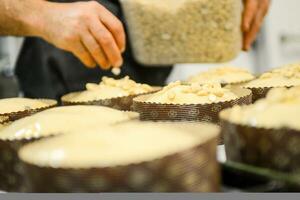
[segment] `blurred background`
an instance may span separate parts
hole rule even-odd
[[[298,23],[298,19],[300,19],[300,13],[298,9],[300,8],[300,0],[274,0],[261,32],[252,50],[248,53],[242,52],[238,58],[229,63],[225,63],[225,65],[232,65],[246,68],[255,73],[262,72],[274,67],[284,64],[300,61],[300,23]],[[23,38],[5,37],[0,37],[0,98],[14,96],[21,94],[17,86],[17,82],[14,76],[14,66],[23,41]],[[176,66],[168,80],[168,82],[184,79],[189,76],[201,71],[203,71],[212,66],[218,66],[215,64],[181,64]]]

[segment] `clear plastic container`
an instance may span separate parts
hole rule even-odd
[[[122,5],[125,16],[134,53],[136,60],[141,63],[147,65],[167,65],[179,63],[198,63],[221,62],[229,61],[237,56],[241,49],[242,45],[241,20],[242,10],[242,0],[121,0]]]

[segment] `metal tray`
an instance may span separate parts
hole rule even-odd
[[[233,191],[240,192],[300,192],[300,174],[285,173],[273,170],[244,164],[235,162],[228,161],[221,164],[222,168],[223,184],[223,192],[235,192]]]

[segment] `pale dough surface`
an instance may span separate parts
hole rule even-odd
[[[259,100],[255,104],[247,106],[237,106],[221,114],[226,118],[235,123],[248,125],[269,128],[277,128],[286,127],[295,129],[300,131],[300,87],[296,87],[291,89],[280,88],[271,90],[266,99]]]
[[[237,98],[237,95],[232,92],[228,89],[222,88],[220,84],[210,84],[200,85],[196,84],[188,85],[181,84],[181,82],[175,82],[170,84],[164,88],[160,91],[149,96],[146,102],[152,103],[171,104],[203,104],[216,103],[220,102],[229,101]]]
[[[20,157],[27,162],[40,166],[47,166],[59,168],[82,168],[109,167],[121,165],[125,165],[158,159],[170,155],[186,150],[203,143],[214,137],[217,137],[219,130],[217,126],[206,124],[196,123],[198,124],[190,123],[164,124],[156,123],[144,123],[140,122],[138,123],[121,124],[113,128],[96,129],[89,132],[64,135],[40,141],[27,146],[19,152]]]
[[[296,86],[300,85],[300,64],[291,64],[273,70],[269,72],[262,74],[259,78],[252,81],[243,85],[245,87],[250,88],[271,87],[279,87]]]
[[[154,89],[150,86],[146,84],[140,84],[135,82],[127,77],[117,80],[112,78],[104,77],[103,77],[101,82],[98,84],[88,83],[86,86],[86,90],[82,92],[72,96],[71,97],[64,100],[75,102],[83,102],[90,101],[107,99],[132,95],[135,95],[142,94],[154,91]]]
[[[4,114],[7,113],[17,112],[26,110],[35,109],[41,108],[49,106],[49,104],[40,100],[31,99],[27,98],[8,98],[6,99],[1,99],[0,102],[0,113]]]
[[[91,129],[129,120],[138,118],[138,114],[133,112],[124,112],[105,107],[95,106],[68,106],[66,107],[59,107],[47,110],[36,114],[29,117],[23,118],[14,122],[0,131],[0,139],[5,140],[16,140],[36,138],[45,137],[50,135],[54,135],[64,133],[70,133],[74,131],[80,131],[85,132],[89,129]]]
[[[209,83],[218,83],[225,84],[238,83],[253,80],[255,77],[248,71],[242,68],[226,66],[224,67],[214,68],[205,72],[203,72],[189,78],[188,81],[190,83],[206,84]]]

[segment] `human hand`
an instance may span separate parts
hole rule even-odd
[[[244,50],[248,51],[251,47],[252,43],[254,42],[261,27],[264,19],[268,11],[270,4],[270,0],[244,0],[244,9],[242,26],[242,30],[244,35],[243,50]]]
[[[67,51],[71,52],[81,60],[87,67],[94,68],[97,64],[104,69],[108,69],[111,67],[120,67],[123,63],[122,54],[125,50],[126,43],[124,27],[120,21],[103,6],[95,1],[87,1],[89,2],[65,3],[55,3],[47,2],[42,15],[43,24],[40,30],[40,36],[57,47]]]

